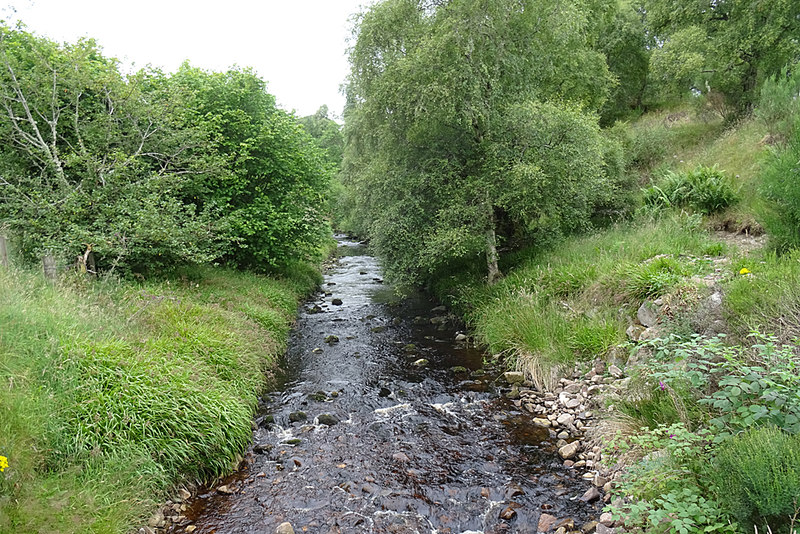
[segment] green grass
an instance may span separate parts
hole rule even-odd
[[[512,269],[506,266],[507,276],[494,286],[488,288],[476,277],[463,276],[439,279],[434,290],[465,315],[479,339],[494,353],[504,353],[542,384],[551,384],[577,361],[606,356],[609,350],[624,340],[624,331],[644,298],[657,298],[678,288],[692,276],[711,270],[708,254],[720,252],[725,249],[705,232],[697,228],[693,219],[684,217],[666,217],[657,220],[617,226],[586,236],[573,238],[548,251],[529,249],[516,253]]]
[[[752,331],[775,334],[781,341],[791,342],[800,336],[800,251],[793,251],[781,257],[770,251],[763,251],[748,259],[739,259],[735,265],[735,269],[747,268],[751,274],[736,277],[727,289],[725,303],[728,321],[736,330],[739,337],[744,338]]]
[[[0,532],[125,532],[142,520],[176,483],[211,479],[230,471],[250,439],[252,414],[269,368],[284,347],[299,298],[319,282],[319,274],[305,266],[292,277],[273,278],[209,268],[187,271],[177,279],[141,284],[102,282],[87,284],[64,280],[55,285],[45,284],[38,273],[0,269],[0,453],[8,458],[9,467],[0,476]]]

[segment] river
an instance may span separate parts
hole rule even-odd
[[[599,514],[599,505],[579,501],[589,485],[576,470],[562,466],[549,430],[532,425],[531,417],[498,393],[498,373],[484,367],[484,355],[458,336],[458,323],[442,309],[421,296],[399,298],[383,280],[380,265],[363,246],[339,236],[339,261],[326,273],[321,292],[303,306],[291,337],[276,390],[263,398],[252,445],[239,471],[218,485],[201,491],[185,513],[196,533],[273,533],[282,522],[290,522],[297,533],[535,533],[541,513],[574,520],[575,528]],[[173,532],[185,532],[184,527],[173,527]]]

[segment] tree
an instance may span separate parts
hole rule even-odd
[[[779,72],[787,63],[800,59],[800,13],[796,0],[669,0],[644,0],[647,26],[659,44],[652,54],[651,67],[655,82],[664,88],[684,94],[691,89],[712,97],[716,93],[724,98],[722,112],[730,117],[749,111],[756,100],[758,87],[767,78]]]
[[[293,116],[277,108],[263,81],[246,69],[212,74],[185,65],[173,77],[151,69],[123,76],[115,60],[105,57],[93,39],[63,46],[21,30],[0,26],[0,222],[19,240],[23,254],[33,262],[47,249],[71,261],[91,248],[100,268],[155,272],[182,264],[227,261],[238,266],[261,270],[314,256],[330,232],[320,207],[330,173],[321,152]]]
[[[322,242],[329,237],[330,229],[324,219],[323,198],[332,169],[326,166],[323,153],[293,116],[276,107],[274,97],[266,92],[266,84],[249,69],[230,70],[224,73],[210,73],[184,64],[170,81],[181,92],[191,95],[186,105],[184,121],[198,125],[209,139],[203,150],[219,157],[226,163],[220,172],[200,174],[192,183],[191,195],[199,210],[213,215],[228,246],[223,258],[239,266],[261,269],[316,255]]]
[[[586,20],[580,9],[562,2],[461,0],[438,2],[387,0],[372,7],[360,18],[350,59],[352,68],[347,89],[349,105],[345,113],[346,148],[343,175],[357,202],[356,210],[380,254],[385,257],[390,274],[416,283],[452,262],[484,255],[490,283],[499,277],[497,241],[517,237],[524,239],[542,231],[562,232],[586,223],[597,193],[607,182],[596,115],[592,114],[602,106],[613,81],[602,54],[592,49],[585,36]],[[568,153],[568,174],[559,167]]]
[[[64,47],[24,31],[1,26],[0,31],[0,97],[3,112],[0,118],[0,177],[0,216],[20,240],[20,249],[31,261],[50,248],[71,259],[91,248],[106,269],[117,265],[159,267],[167,263],[208,261],[217,255],[211,223],[170,193],[182,189],[184,173],[198,172],[198,161],[187,155],[203,141],[196,132],[175,121],[171,111],[178,105],[161,72],[143,70],[126,79],[120,74],[116,61],[103,56],[96,43],[89,38]]]

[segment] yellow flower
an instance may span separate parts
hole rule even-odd
[[[751,272],[750,270],[746,268],[742,268],[739,272],[740,275],[744,275],[752,273]]]
[[[0,472],[4,472],[5,468],[9,467],[8,460],[5,456],[0,456]]]

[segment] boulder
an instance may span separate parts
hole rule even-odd
[[[633,341],[638,341],[641,334],[645,329],[645,327],[638,325],[630,325],[626,330],[626,334],[629,339]]]
[[[339,421],[336,417],[329,414],[320,414],[317,419],[319,423],[325,425],[329,426],[333,426],[339,423]]]
[[[658,309],[649,301],[644,301],[637,311],[637,318],[640,324],[646,327],[654,326],[658,321]]]
[[[601,494],[597,487],[593,487],[589,488],[580,499],[581,501],[586,502],[593,502],[601,498]]]

